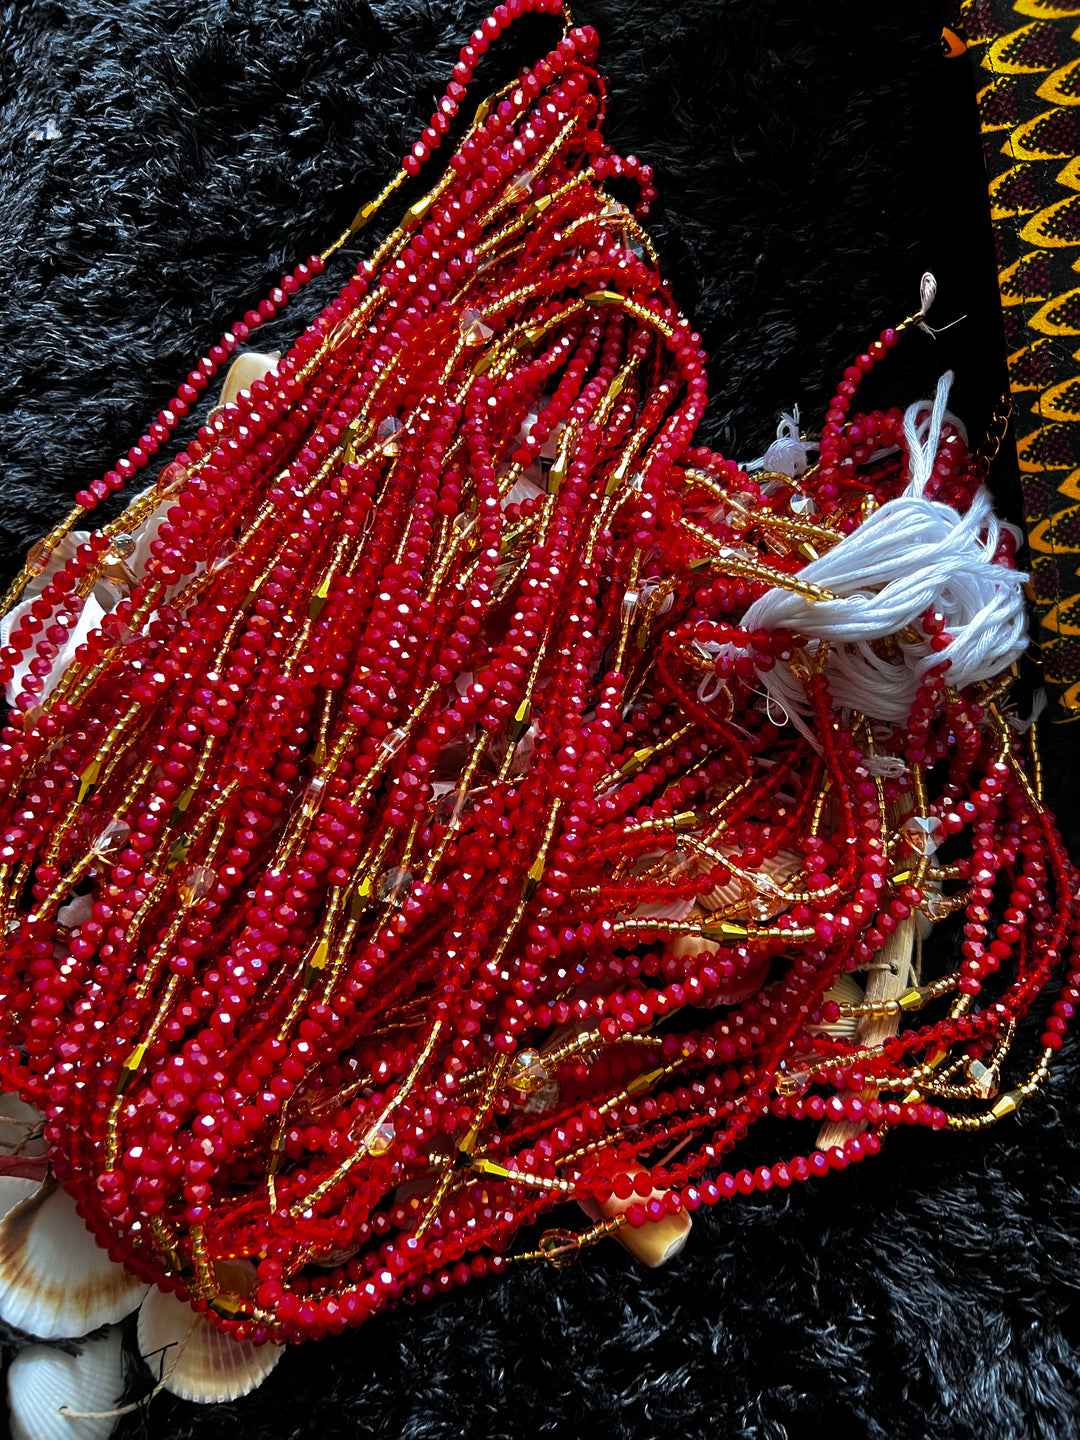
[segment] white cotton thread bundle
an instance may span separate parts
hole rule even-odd
[[[799,572],[800,579],[833,593],[837,599],[817,602],[776,587],[749,606],[742,623],[749,630],[783,628],[807,637],[812,655],[824,640],[830,646],[826,669],[833,703],[894,725],[906,722],[919,682],[930,667],[948,660],[948,682],[958,689],[993,676],[1015,663],[1026,647],[1026,618],[1023,590],[1026,575],[994,562],[1002,526],[993,513],[989,492],[981,486],[965,514],[924,494],[936,458],[952,375],[949,371],[940,379],[933,404],[917,402],[904,415],[911,481],[901,495],[881,506],[851,534]],[[932,651],[928,641],[900,644],[900,660],[883,660],[870,645],[917,623],[927,610],[940,611],[953,641],[942,651]],[[760,673],[763,684],[796,724],[808,712],[802,682],[787,665]]]

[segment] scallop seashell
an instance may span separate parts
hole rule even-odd
[[[52,662],[48,671],[42,678],[43,685],[38,698],[39,704],[48,698],[61,676],[74,659],[75,652],[86,640],[90,632],[99,625],[106,612],[92,595],[87,597],[73,629]],[[35,660],[31,650],[14,666],[11,678],[4,692],[10,703],[14,703]],[[0,644],[6,644],[9,637],[36,603],[33,599],[26,599],[9,611],[0,624]],[[62,602],[58,602],[55,609],[62,609]],[[51,614],[46,619],[46,623],[51,623]]]
[[[245,352],[238,355],[227,372],[218,402],[220,406],[235,401],[241,390],[249,389],[254,384],[275,369],[280,358],[280,352],[272,352],[268,354],[253,352]]]
[[[692,898],[677,898],[670,901],[654,901],[639,905],[631,912],[632,918],[666,920],[680,922],[688,918],[694,910],[694,902]]]
[[[42,1339],[77,1338],[103,1325],[117,1322],[137,1307],[148,1287],[111,1259],[85,1226],[71,1197],[54,1182],[46,1182],[0,1220],[0,1317],[14,1327]]]
[[[822,1004],[830,1002],[846,1005],[860,1005],[867,999],[865,990],[853,976],[845,973],[840,975],[823,993],[821,997]],[[860,1016],[841,1016],[834,1021],[806,1027],[815,1033],[828,1035],[836,1039],[850,1039],[854,1037],[860,1023]]]
[[[0,1174],[0,1221],[17,1205],[21,1203],[37,1192],[42,1187],[39,1179],[10,1174]]]
[[[35,1108],[22,1100],[16,1093],[0,1094],[0,1153],[10,1153],[17,1150],[20,1155],[36,1157],[44,1154],[47,1147],[43,1137],[39,1135],[31,1139],[27,1138],[43,1124],[43,1117]]]
[[[166,1389],[181,1398],[197,1403],[214,1403],[237,1399],[259,1386],[277,1364],[285,1347],[268,1343],[260,1345],[232,1338],[175,1296],[155,1289],[143,1304],[138,1317],[139,1351],[155,1376],[160,1375]]]
[[[512,504],[521,504],[530,499],[535,498],[545,493],[540,466],[535,463],[527,468],[503,498],[501,503],[503,509]]]
[[[754,899],[764,902],[755,908],[755,920],[773,919],[787,904],[781,897],[772,898],[767,888],[760,889],[735,874],[725,885],[715,887],[699,897],[699,903],[706,910],[714,912],[737,906],[743,907]],[[801,870],[801,859],[792,852],[781,852],[765,862],[758,874],[781,885],[785,884]]]
[[[768,978],[770,963],[766,957],[743,969],[736,975],[722,980],[694,1003],[707,1009],[739,1003],[757,992]],[[666,940],[663,952],[678,959],[715,956],[721,948],[719,943],[696,934],[681,934]],[[690,915],[700,923],[706,923],[710,917],[706,912],[694,909]]]
[[[118,1422],[114,1412],[124,1389],[122,1333],[118,1328],[100,1338],[84,1342],[81,1354],[72,1355],[48,1345],[31,1345],[18,1352],[7,1374],[12,1440],[106,1440]]]
[[[719,943],[694,934],[679,934],[668,941],[665,946],[665,952],[677,958],[695,957],[699,955],[711,956],[717,954],[720,948]],[[705,915],[701,915],[702,923],[706,919]]]

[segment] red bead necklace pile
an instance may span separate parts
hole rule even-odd
[[[35,551],[25,575],[45,582],[0,652],[0,679],[23,675],[0,755],[0,901],[8,931],[0,969],[0,1080],[43,1109],[53,1168],[102,1242],[138,1275],[185,1294],[237,1336],[298,1340],[355,1325],[397,1299],[432,1295],[505,1266],[519,1229],[568,1198],[600,1207],[591,1230],[547,1232],[530,1256],[561,1264],[602,1235],[860,1161],[898,1124],[975,1129],[1003,1115],[1044,1080],[1079,996],[1073,872],[1039,792],[1032,750],[1005,710],[1009,677],[953,690],[947,658],[924,672],[907,724],[886,730],[831,702],[827,647],[740,623],[751,602],[776,587],[809,591],[798,572],[905,487],[910,463],[901,412],[852,413],[858,382],[899,339],[887,329],[847,371],[825,420],[818,464],[800,478],[746,472],[690,442],[707,400],[701,341],[674,307],[639,224],[655,194],[648,167],[607,150],[593,31],[571,28],[554,51],[483,108],[443,175],[270,374],[214,414],[148,493],[67,555],[66,530],[149,461],[235,349],[323,265],[313,257],[208,352],[146,435]],[[490,41],[524,10],[560,11],[559,0],[510,0],[475,33],[429,126],[378,204],[438,146]],[[832,1125],[818,1149],[753,1171],[719,1169],[756,1121],[771,1115]],[[947,423],[926,494],[965,512],[986,468]],[[963,914],[960,970],[908,985],[917,921]],[[1031,1073],[994,1099],[1017,1025],[1064,969]],[[791,665],[804,688],[809,739],[761,699],[761,676]],[[51,688],[58,657],[101,587],[121,597]],[[900,643],[949,650],[945,616],[931,609]],[[615,176],[639,182],[634,214],[602,191]],[[899,978],[861,990],[855,971]],[[141,575],[126,564],[150,534]]]

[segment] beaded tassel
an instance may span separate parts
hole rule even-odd
[[[839,638],[743,617],[777,590],[813,608],[838,598],[803,573],[903,492],[917,463],[925,502],[969,514],[985,472],[949,419],[914,448],[901,411],[853,413],[858,384],[922,314],[875,340],[846,372],[825,418],[817,461],[797,477],[739,466],[691,443],[707,397],[701,341],[675,307],[641,224],[655,195],[650,168],[607,149],[593,31],[573,27],[547,57],[483,106],[448,167],[283,359],[224,403],[121,518],[77,540],[77,519],[146,466],[228,358],[324,264],[313,256],[207,353],[139,443],[38,547],[13,590],[0,678],[14,688],[1,757],[0,1081],[43,1112],[51,1165],[101,1242],[137,1275],[180,1293],[239,1339],[297,1341],[354,1326],[400,1298],[429,1297],[528,1257],[562,1266],[595,1239],[861,1161],[898,1125],[975,1129],[992,1123],[1044,1081],[1079,997],[1074,872],[1040,796],[1034,750],[1009,715],[1009,674],[951,684],[946,601],[867,643],[883,672],[918,658],[913,700],[890,722],[833,702]],[[559,0],[510,0],[474,34],[429,125],[380,199],[361,210],[336,251],[440,145],[488,42],[525,10],[560,11]],[[964,931],[959,969],[864,993],[859,978],[899,950],[892,937],[954,914]],[[843,1124],[842,1142],[749,1171],[728,1160],[754,1123],[769,1117]],[[1017,1026],[1040,1000],[1048,1014],[1034,1065],[999,1093]],[[518,1231],[570,1198],[600,1217],[590,1230],[552,1229],[514,1254]],[[1012,576],[1014,536],[1002,528],[986,560]],[[765,683],[781,666],[799,705],[780,709]],[[640,186],[634,211],[603,191],[620,176]]]

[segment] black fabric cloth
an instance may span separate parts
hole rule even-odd
[[[979,1137],[900,1133],[876,1160],[813,1184],[699,1213],[687,1250],[662,1272],[638,1270],[613,1242],[563,1272],[526,1270],[381,1319],[348,1336],[289,1353],[260,1392],[222,1411],[163,1398],[123,1423],[119,1436],[324,1440],[340,1437],[761,1437],[1067,1437],[1080,1425],[1077,1341],[1079,1219],[1075,1041],[1043,1094],[1008,1122]],[[446,0],[9,0],[0,6],[0,511],[6,568],[69,507],[70,496],[126,452],[198,356],[298,260],[335,239],[360,202],[375,194],[419,132],[467,34],[486,11]],[[661,195],[650,227],[680,303],[706,337],[712,394],[704,438],[739,459],[762,453],[780,408],[796,403],[813,426],[843,368],[882,328],[916,309],[921,271],[938,275],[937,324],[968,317],[935,341],[916,333],[872,376],[867,399],[900,405],[930,393],[943,368],[957,370],[953,407],[979,435],[1004,388],[1004,356],[970,69],[939,54],[940,7],[928,0],[625,0],[587,0],[574,10],[601,32],[601,64],[611,79],[610,141],[654,164]],[[478,95],[548,48],[555,22],[529,18],[483,64]],[[1050,795],[1076,839],[1074,732],[1046,727]],[[258,339],[282,347],[348,275],[342,258]],[[1003,508],[1017,514],[1015,472],[1004,455],[995,474]]]

